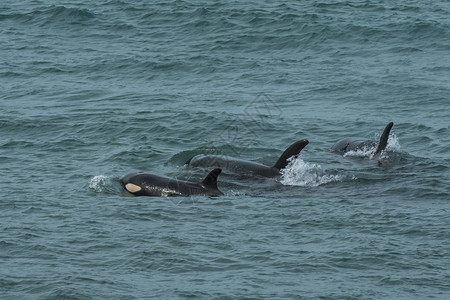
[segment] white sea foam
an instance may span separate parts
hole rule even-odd
[[[332,182],[341,181],[343,176],[338,175],[334,175],[328,174],[323,170],[321,166],[316,164],[308,163],[299,158],[291,158],[289,163],[287,167],[281,171],[282,173],[281,182],[283,185],[302,186],[314,187]]]
[[[349,151],[344,154],[344,157],[348,157],[365,158],[373,159],[376,148],[372,147],[365,147],[362,149],[355,150],[353,151]],[[401,147],[398,138],[393,134],[392,133],[389,137],[387,145],[384,151],[382,151],[380,156],[383,158],[388,158],[387,152],[399,152]]]
[[[396,135],[395,134],[391,134],[389,137],[387,146],[386,147],[386,151],[391,152],[400,152],[401,148],[400,143]]]
[[[362,148],[364,149],[353,150],[349,151],[344,154],[344,157],[350,157],[365,158],[369,157],[368,158],[372,159],[374,155],[374,153],[376,149],[375,148],[367,147]]]
[[[107,188],[108,177],[104,175],[98,175],[96,176],[95,176],[91,179],[88,187],[96,192],[104,192]]]

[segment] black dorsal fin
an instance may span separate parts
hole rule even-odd
[[[274,166],[276,169],[280,170],[286,167],[288,163],[288,159],[293,156],[297,156],[306,145],[308,145],[309,141],[305,139],[298,141],[293,144],[286,149],[280,157]]]
[[[393,126],[393,122],[390,122],[385,128],[380,138],[380,140],[376,151],[375,154],[378,154],[386,148],[390,132]]]
[[[217,185],[217,179],[222,170],[220,168],[216,168],[210,172],[202,182],[201,184],[204,188],[218,190]]]

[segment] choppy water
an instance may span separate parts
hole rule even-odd
[[[164,1],[157,3],[121,0],[74,3],[72,1],[1,1],[0,6],[0,164],[2,171],[0,209],[0,299],[132,299],[153,298],[238,299],[242,298],[403,299],[447,299],[450,292],[449,110],[450,98],[450,5],[448,1],[373,1],[278,1]],[[224,197],[149,198],[125,197],[117,181],[124,174],[140,171],[196,181],[202,179],[207,171],[186,169],[183,162],[198,153],[220,153],[272,165],[284,149],[294,141],[306,138],[311,142],[278,180],[243,179],[224,174],[218,178]],[[356,153],[343,157],[329,151],[338,138],[357,135],[377,140],[387,122],[394,122],[388,153],[381,165]]]

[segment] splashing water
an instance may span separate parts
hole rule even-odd
[[[373,159],[375,155],[376,146],[374,147],[365,147],[362,149],[354,150],[346,152],[343,156],[345,157],[349,157],[364,158]],[[392,133],[389,137],[387,145],[385,149],[381,152],[380,157],[381,158],[388,159],[389,157],[387,153],[388,152],[399,152],[400,150],[400,144],[398,138],[393,134]]]
[[[391,134],[389,137],[387,146],[386,147],[385,151],[392,152],[400,152],[401,149],[399,140],[395,134]]]
[[[366,158],[372,159],[374,157],[374,153],[376,149],[371,147],[364,147],[363,149],[353,150],[347,152],[342,156],[347,157]]]
[[[104,192],[107,190],[109,178],[107,176],[103,175],[99,175],[95,176],[90,180],[89,187],[91,189],[94,191],[99,193]]]
[[[322,169],[320,165],[313,164],[304,162],[301,158],[290,158],[290,162],[286,168],[281,170],[282,174],[281,181],[280,181],[283,185],[300,186],[314,187],[332,182],[341,181],[343,176],[338,175],[334,175],[328,174]]]

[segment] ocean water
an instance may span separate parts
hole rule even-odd
[[[105,0],[101,1],[4,0],[0,4],[0,187],[0,299],[445,299],[450,296],[450,137],[450,2],[442,1],[158,1]],[[223,173],[217,180],[222,197],[127,197],[117,180],[130,172],[145,172],[200,182],[209,170],[187,168],[184,164],[191,156],[202,153],[224,154],[271,165],[290,144],[305,137],[311,143],[291,162],[280,179],[242,178]],[[329,151],[337,140],[354,135],[377,140],[387,123],[394,122],[388,149],[379,163],[360,152],[342,156]]]

